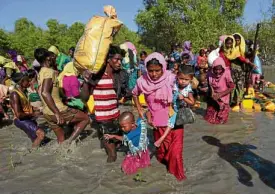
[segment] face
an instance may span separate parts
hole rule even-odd
[[[135,126],[134,122],[128,121],[121,121],[119,124],[122,131],[127,133],[128,132],[135,128]]]
[[[142,55],[141,58],[142,61],[146,61],[145,60],[147,56],[146,55]]]
[[[153,64],[150,64],[147,68],[147,69],[149,76],[153,81],[157,81],[163,74],[163,70],[162,66]]]
[[[108,60],[108,62],[112,68],[112,69],[116,71],[121,69],[122,56],[119,54],[115,54],[113,57]]]
[[[225,43],[226,49],[230,49],[233,48],[233,41],[230,39],[228,39]]]
[[[56,67],[56,55],[53,53],[52,52],[49,56],[48,58],[47,56],[47,59],[49,62],[50,67],[54,67],[52,68]]]
[[[182,73],[178,74],[177,78],[179,86],[180,87],[186,87],[189,83],[190,85],[191,79],[192,81],[192,76],[190,75],[186,75]]]
[[[239,38],[235,38],[236,46],[239,46],[241,44],[241,40]]]
[[[189,59],[183,59],[182,62],[183,64],[187,64],[189,61]]]
[[[72,58],[74,53],[72,50],[69,50],[69,54]]]
[[[20,83],[20,86],[25,89],[29,87],[30,86],[29,82],[29,78],[27,76],[23,78]]]
[[[223,67],[220,65],[216,66],[213,68],[213,73],[216,75],[221,75],[224,71]]]

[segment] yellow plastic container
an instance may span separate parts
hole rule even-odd
[[[254,106],[254,111],[257,112],[261,112],[262,109],[260,104],[256,103],[254,103],[253,108]]]
[[[146,103],[144,94],[141,94],[139,97],[139,101],[142,107],[143,106],[147,106],[147,103]],[[134,106],[134,102],[132,98],[132,103]]]
[[[240,106],[234,106],[232,109],[233,112],[239,112],[240,110]]]
[[[266,104],[265,102],[265,107],[266,111],[273,112],[275,111],[275,104],[272,102],[267,102]]]
[[[252,109],[253,107],[254,102],[253,101],[252,99],[244,99],[242,102],[242,107],[245,109]]]
[[[91,95],[87,103],[87,106],[90,113],[93,114],[95,110],[94,109],[94,105],[95,107],[94,103],[94,99],[92,95]]]

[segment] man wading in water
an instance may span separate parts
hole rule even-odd
[[[98,136],[105,148],[106,152],[108,156],[107,162],[113,162],[117,159],[116,149],[116,145],[119,141],[115,139],[105,140],[104,138],[104,134],[117,135],[121,135],[118,125],[118,121],[117,120],[120,114],[118,107],[118,98],[126,91],[127,87],[127,79],[125,74],[121,69],[121,63],[124,53],[119,47],[115,46],[111,46],[107,58],[106,63],[106,67],[102,68],[98,74],[94,75],[87,69],[83,74],[85,81],[82,90],[82,98],[87,101],[90,95],[93,95],[95,103],[95,112],[96,120],[99,124],[99,132]]]
[[[39,82],[41,91],[40,95],[44,105],[43,114],[52,129],[55,133],[57,137],[58,143],[62,143],[65,139],[64,132],[62,125],[66,123],[74,124],[74,130],[73,132],[67,141],[69,144],[78,137],[79,134],[83,131],[90,121],[88,115],[78,110],[70,108],[64,105],[60,97],[59,92],[57,76],[56,72],[53,68],[55,65],[56,58],[55,54],[43,48],[39,48],[35,50],[34,55],[36,59],[41,65],[42,67],[39,73]]]

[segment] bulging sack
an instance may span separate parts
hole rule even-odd
[[[80,73],[87,69],[96,74],[103,67],[105,63],[106,56],[107,56],[110,45],[113,41],[113,37],[119,30],[123,23],[117,19],[117,15],[114,7],[110,6],[104,6],[104,12],[108,17],[97,16],[93,16],[88,23],[85,28],[85,32],[84,33],[78,42],[76,48],[74,55],[74,64]]]

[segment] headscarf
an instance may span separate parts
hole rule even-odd
[[[0,64],[4,65],[5,64],[9,62],[11,62],[11,60],[6,58],[2,56],[0,56]]]
[[[137,56],[137,52],[136,48],[133,43],[132,43],[128,41],[129,42],[125,42],[126,46],[127,44],[128,49],[132,50]]]
[[[160,53],[156,52],[155,52],[151,54],[145,59],[145,65],[147,65],[148,61],[152,60],[153,59],[157,59],[162,66],[163,70],[163,75],[156,81],[151,80],[151,79],[148,73],[144,75],[138,79],[138,82],[140,82],[140,87],[144,94],[147,95],[154,94],[155,99],[158,100],[168,103],[172,103],[172,87],[175,77],[171,72],[166,69],[167,67],[167,63],[164,57]]]
[[[224,41],[228,35],[223,35],[219,37],[219,47],[221,47],[223,45]]]
[[[7,52],[10,56],[11,54],[11,60],[12,58],[13,62],[17,62],[17,52],[14,50],[10,50]]]
[[[185,41],[183,45],[183,53],[182,51],[181,56],[186,53],[187,55],[188,53],[191,59],[192,62],[194,60],[194,56],[191,50],[191,43],[192,45],[191,41]]]
[[[39,62],[35,59],[32,64],[32,67],[40,67],[41,66]]]
[[[51,52],[52,52],[56,55],[58,56],[60,52],[59,51],[56,46],[52,45],[53,46],[49,46],[51,47],[47,50]]]
[[[128,64],[130,61],[129,56],[128,47],[126,43],[123,44],[122,45],[121,43],[120,48],[125,51],[125,57],[123,59],[123,63]]]
[[[224,58],[218,57],[214,62],[212,66],[212,70],[209,75],[209,84],[215,91],[219,93],[225,91],[228,87],[226,82],[230,79],[232,81],[231,74],[230,70],[226,68],[226,65],[223,59]],[[220,75],[218,75],[214,74],[213,69],[218,66],[221,65],[224,70],[222,74]],[[227,95],[220,98],[221,101],[228,104],[229,102],[229,95]]]
[[[9,62],[5,64],[4,67],[5,68],[9,68],[15,70],[17,72],[19,72],[19,70],[15,63],[16,62]]]
[[[73,63],[74,62],[70,62],[67,64],[66,65],[61,73],[59,74],[58,79],[59,83],[59,87],[62,88],[63,86],[63,80],[64,76],[77,76],[79,74]]]
[[[239,50],[235,48],[235,40],[233,36],[231,35],[228,36],[224,39],[223,46],[224,55],[230,60],[233,60],[239,57],[240,57],[240,52]],[[231,38],[233,41],[233,47],[229,49],[226,48],[225,43],[225,42],[227,38]]]
[[[239,46],[236,46],[234,45],[236,48],[237,49],[239,50],[241,56],[245,56],[245,50],[246,46],[244,37],[239,33],[234,33],[233,36],[236,35],[240,36],[241,40],[239,41],[241,41]]]

